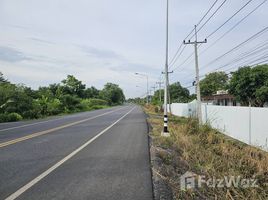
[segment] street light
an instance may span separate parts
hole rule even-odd
[[[168,122],[167,107],[168,89],[168,47],[168,37],[169,25],[168,27],[169,18],[168,20],[169,14],[169,0],[167,0],[167,4],[166,21],[166,56],[165,69],[164,73],[165,75],[165,79],[164,96],[164,125],[163,132],[160,134],[163,136],[168,136],[170,135],[168,129]]]
[[[149,103],[149,86],[148,79],[148,75],[139,73],[136,72],[135,75],[137,75],[141,76],[146,77],[147,83],[147,106]]]

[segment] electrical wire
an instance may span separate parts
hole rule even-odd
[[[241,43],[231,49],[222,55],[213,60],[207,64],[205,66],[203,69],[207,68],[207,67],[221,59],[232,52],[237,50],[247,43],[257,38],[267,31],[268,30],[268,26],[264,28],[260,31],[250,37]]]
[[[209,38],[213,35],[219,30],[233,18],[240,12],[248,5],[253,1],[251,0],[250,0],[245,4],[238,10],[230,17],[221,25],[215,30],[210,33],[206,38],[208,39]]]
[[[173,65],[178,59],[183,52],[185,48],[183,48],[180,54],[179,53],[181,49],[183,45],[183,42],[181,42],[179,47],[175,54],[171,60],[169,64],[169,66]],[[205,18],[209,13],[218,1],[219,0],[215,0],[213,4],[211,6],[199,21],[197,24],[197,26],[200,25],[200,24]],[[184,40],[186,40],[194,31],[194,30],[193,28],[187,36],[186,36]],[[177,56],[178,54],[180,55],[178,56]]]
[[[229,33],[239,25],[252,14],[258,9],[265,3],[266,3],[267,0],[265,0],[259,4],[250,12],[240,20],[233,26],[223,34],[215,41],[209,46],[200,53],[200,55],[204,53],[209,49],[215,45],[216,44]]]
[[[221,7],[222,9],[222,7],[226,2],[228,0],[224,0],[220,5],[214,12],[206,21],[197,31],[197,34],[200,30],[204,29],[203,28],[212,18],[220,9]],[[194,35],[190,38],[192,39],[194,36]]]

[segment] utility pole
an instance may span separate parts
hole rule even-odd
[[[149,103],[149,86],[148,75],[146,74],[137,73],[136,71],[135,75],[137,75],[145,77],[147,81],[147,106]]]
[[[168,88],[168,99],[169,111],[171,114],[171,105],[170,92]],[[169,89],[169,75],[168,78],[167,83]],[[171,72],[166,72],[169,74],[173,73],[173,71],[169,71]],[[165,74],[165,72],[162,72],[162,74]]]
[[[161,81],[161,80],[158,82],[155,83],[159,85],[159,100],[161,105],[162,100],[161,99],[161,87],[162,89],[161,85],[164,83],[162,82]]]
[[[154,93],[155,93],[156,86],[152,86],[151,88],[153,89]],[[153,93],[153,95],[154,95],[154,94]]]
[[[192,42],[190,40],[187,42],[186,43],[184,39],[183,43],[186,45],[188,44],[192,44],[194,45],[195,53],[195,60],[196,78],[196,85],[197,103],[197,112],[199,123],[200,126],[202,123],[202,115],[201,98],[200,89],[199,74],[198,57],[198,50],[197,45],[203,43],[207,43],[207,39],[206,39],[203,41],[197,41],[197,32],[196,28],[197,26],[195,24],[195,40],[196,41]]]
[[[165,72],[165,79],[164,96],[164,126],[163,131],[161,135],[164,136],[170,136],[168,129],[168,122],[167,107],[168,89],[168,27],[169,5],[169,0],[167,0],[167,4],[166,19],[166,55]]]

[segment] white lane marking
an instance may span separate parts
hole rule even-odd
[[[25,127],[35,125],[44,123],[52,121],[58,121],[56,120],[67,119],[64,117],[60,118],[52,119],[48,120],[39,122],[28,124],[23,125],[19,126],[13,127],[2,129],[0,129],[0,132],[7,131],[7,130],[11,130]],[[67,117],[69,117],[68,115]]]
[[[48,175],[63,164],[74,156],[86,147],[95,140],[102,135],[111,128],[115,125],[125,117],[136,108],[134,106],[133,108],[120,118],[112,124],[103,130],[95,136],[89,140],[81,146],[65,157],[54,165],[38,176],[28,183],[12,194],[5,199],[6,200],[14,200],[37,183]]]

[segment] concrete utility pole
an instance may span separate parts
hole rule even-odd
[[[171,110],[171,103],[170,92],[168,88],[168,95],[167,93],[168,97],[169,111],[171,113],[172,113]],[[169,75],[168,78],[167,83],[169,89]],[[170,74],[174,72],[173,71],[169,72],[166,73]],[[165,72],[162,72],[162,74],[165,74]]]
[[[147,106],[149,103],[149,88],[148,75],[139,73],[136,72],[135,75],[139,75],[145,77],[146,77],[147,83]]]
[[[164,136],[170,136],[169,132],[168,131],[168,122],[167,107],[168,91],[168,27],[169,5],[169,0],[167,0],[167,4],[166,21],[166,55],[165,72],[165,79],[164,96],[164,126],[163,131],[161,135]]]
[[[199,124],[200,126],[202,123],[202,115],[201,98],[200,89],[199,74],[198,57],[198,52],[197,45],[203,43],[207,43],[207,39],[206,39],[203,41],[197,41],[197,35],[196,24],[195,27],[195,40],[196,41],[192,42],[190,40],[187,42],[183,41],[183,43],[187,45],[188,44],[194,44],[195,54],[195,60],[196,76],[196,86],[197,102],[197,109]]]
[[[154,93],[152,94],[154,95],[156,87],[157,86],[153,86],[150,88],[152,88]]]
[[[161,85],[164,83],[160,81],[155,83],[159,85],[159,97],[160,105],[162,101],[161,98],[161,87],[162,89]]]

